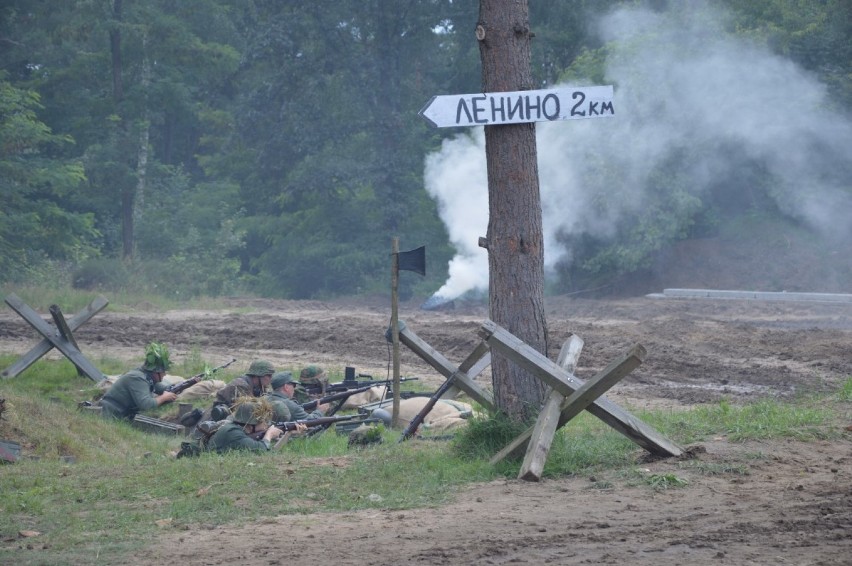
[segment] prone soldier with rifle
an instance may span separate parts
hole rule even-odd
[[[181,382],[170,386],[165,389],[166,392],[170,392],[178,395],[190,387],[208,378],[218,371],[226,368],[237,361],[235,357],[232,360],[216,368],[208,369]]]
[[[177,397],[176,393],[168,391],[162,382],[164,376],[170,365],[168,348],[164,344],[153,342],[146,347],[144,362],[140,367],[129,371],[120,376],[98,403],[101,407],[101,414],[104,418],[121,419],[132,421],[139,412],[146,411],[167,403],[173,402]]]
[[[221,425],[215,432],[203,445],[206,449],[221,453],[237,450],[258,451],[267,451],[271,449],[271,442],[285,436],[285,430],[271,424],[273,411],[270,403],[266,400],[243,397],[235,405],[232,420]],[[287,436],[293,432],[302,433],[308,428],[302,423],[293,423],[293,427],[286,432]]]

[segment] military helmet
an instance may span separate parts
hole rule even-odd
[[[235,404],[236,406],[233,415],[233,422],[238,424],[249,425],[255,425],[261,422],[269,422],[273,414],[273,407],[267,400],[247,397],[240,397]]]
[[[324,370],[318,366],[314,365],[311,365],[306,367],[301,370],[299,380],[303,383],[319,383],[324,375]]]
[[[271,363],[265,360],[255,360],[250,366],[246,374],[249,376],[259,377],[273,374],[275,370]]]
[[[146,346],[145,353],[145,361],[143,367],[144,370],[149,371],[160,371],[164,372],[168,370],[170,366],[169,355],[168,349],[164,344],[153,342]]]
[[[392,425],[392,415],[386,409],[378,408],[373,410],[370,416],[374,418],[380,419],[386,427],[390,428]]]

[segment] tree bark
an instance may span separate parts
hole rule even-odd
[[[147,95],[150,84],[151,69],[147,55],[147,35],[143,33],[142,41],[143,53],[141,85],[146,106],[142,110],[143,116],[139,126],[139,134],[136,171],[137,181],[132,214],[134,226],[140,224],[142,220],[146,187],[148,155],[149,151],[149,130],[150,126],[147,109]],[[131,234],[131,242],[133,249],[133,256],[136,256],[135,241]]]
[[[122,0],[113,0],[113,23],[109,33],[113,84],[113,98],[117,111],[123,99],[121,44]],[[133,258],[134,242],[133,212],[134,194],[134,187],[124,186],[121,190],[122,247],[123,258],[128,259]]]
[[[541,353],[547,353],[547,329],[543,303],[544,283],[542,217],[537,164],[537,151],[534,124],[485,126],[489,205],[489,222],[486,240],[490,272],[489,295],[491,319]],[[532,89],[529,9],[527,0],[480,0],[480,16],[476,31],[481,56],[483,93],[526,90]],[[530,422],[539,411],[546,388],[540,381],[499,354],[494,354],[492,365],[492,376],[496,406],[516,421]]]

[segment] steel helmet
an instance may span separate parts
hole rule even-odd
[[[392,424],[392,416],[386,409],[380,408],[374,409],[371,414],[371,417],[375,418],[379,418],[383,422],[386,427],[390,428]]]
[[[250,366],[245,375],[256,377],[260,377],[273,374],[275,371],[273,365],[269,362],[265,360],[255,360]]]

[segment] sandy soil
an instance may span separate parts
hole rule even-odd
[[[502,481],[468,487],[456,495],[452,504],[436,509],[283,516],[246,528],[195,526],[179,533],[163,532],[155,549],[137,563],[230,564],[292,564],[294,549],[300,549],[296,563],[375,564],[852,564],[852,435],[839,440],[810,443],[777,440],[734,444],[721,437],[691,448],[695,457],[641,462],[640,474],[674,474],[690,482],[686,487],[657,491],[624,477],[567,478],[536,483]],[[586,379],[639,342],[649,351],[645,363],[607,394],[611,400],[629,407],[685,406],[727,399],[736,402],[832,391],[852,375],[852,304],[660,299],[587,300],[558,297],[546,301],[551,356],[554,360],[563,341],[573,332],[586,341],[576,375]],[[391,309],[386,301],[308,302],[234,299],[228,311],[102,312],[74,334],[84,353],[95,361],[104,356],[137,364],[146,341],[161,340],[169,345],[177,362],[195,352],[214,365],[236,356],[242,369],[259,356],[291,369],[315,362],[338,372],[346,365],[383,379],[390,366],[390,348],[384,337]],[[456,364],[478,343],[477,329],[488,313],[484,305],[462,305],[453,310],[423,311],[413,304],[401,307],[400,317],[422,338]],[[0,351],[24,353],[38,341],[34,330],[8,308],[0,312]],[[436,386],[443,378],[403,346],[402,373]],[[852,410],[845,403],[842,417],[852,425]],[[488,374],[477,380],[488,387]]]

